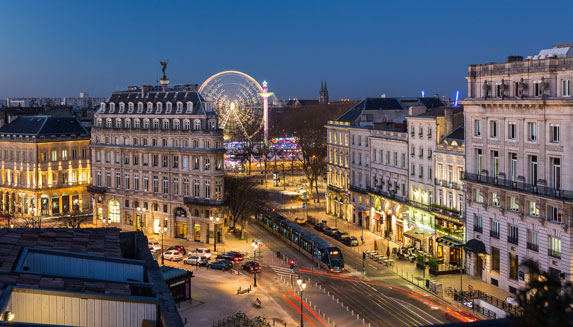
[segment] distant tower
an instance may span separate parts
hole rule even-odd
[[[263,98],[263,114],[264,134],[264,141],[265,145],[268,145],[268,98],[271,94],[268,93],[268,85],[266,81],[263,81],[263,93],[261,94]]]
[[[329,99],[326,81],[322,81],[324,82],[321,82],[321,88],[319,94],[319,104],[327,104],[329,103]]]

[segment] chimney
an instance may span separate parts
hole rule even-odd
[[[452,108],[447,107],[445,108],[444,108],[445,132],[444,136],[448,135],[453,132],[453,126],[454,124],[453,119],[453,115]]]

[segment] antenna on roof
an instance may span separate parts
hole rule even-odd
[[[425,97],[425,92],[423,89],[421,92],[421,96],[424,97]]]

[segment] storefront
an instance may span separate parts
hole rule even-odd
[[[201,241],[201,225],[197,223],[195,223],[194,226],[194,241],[199,242]]]
[[[464,243],[459,240],[453,238],[448,236],[443,236],[436,239],[437,246],[436,247],[436,260],[442,263],[457,265],[461,265],[462,255],[462,251]]]
[[[419,250],[425,252],[431,253],[432,242],[431,239],[431,234],[419,227],[415,227],[403,233],[403,236],[408,239],[407,245],[411,245],[415,246]]]
[[[181,238],[186,239],[187,237],[187,230],[188,226],[186,222],[176,221],[175,224],[175,237],[177,238]]]

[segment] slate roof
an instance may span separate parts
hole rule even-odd
[[[7,136],[15,135],[43,137],[60,136],[88,136],[89,133],[85,127],[74,117],[59,117],[39,116],[20,116],[12,122],[0,128],[0,135]]]
[[[433,108],[436,106],[444,106],[440,99],[432,97],[418,98],[367,98],[363,100],[350,109],[340,117],[336,121],[348,122],[352,122],[356,121],[364,110],[407,110],[411,106],[423,106],[429,109]]]
[[[415,116],[418,117],[439,117],[444,116],[445,109],[452,109],[452,114],[463,111],[463,107],[448,107],[443,106],[439,107],[433,108],[425,112]]]
[[[445,139],[458,140],[464,140],[465,138],[465,133],[463,125],[462,127],[461,127],[457,129],[453,132],[446,136]]]

